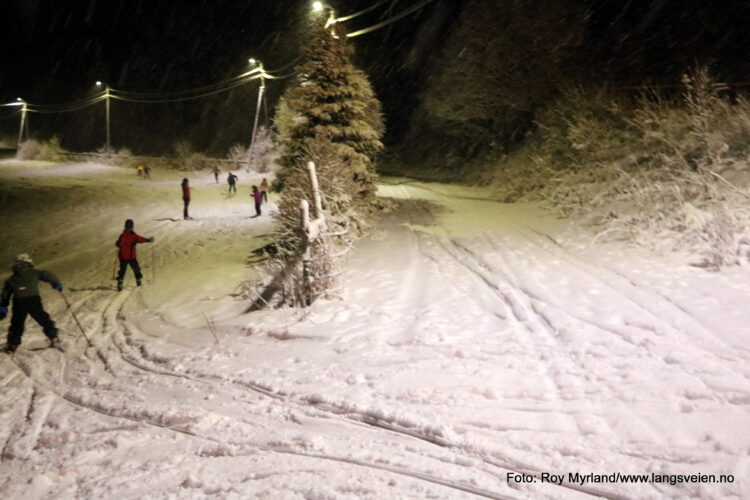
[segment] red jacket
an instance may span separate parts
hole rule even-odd
[[[188,200],[191,198],[190,194],[190,190],[189,185],[182,185],[182,196],[183,200]]]
[[[148,239],[137,234],[135,232],[125,230],[118,238],[115,244],[119,249],[119,258],[125,260],[136,259],[136,244],[148,242]]]

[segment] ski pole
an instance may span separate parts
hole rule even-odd
[[[155,265],[154,248],[152,243],[151,247],[152,267],[152,283],[155,283]]]
[[[90,340],[86,334],[82,326],[74,312],[65,294],[61,290],[61,294],[64,300],[67,307],[74,319],[82,333],[87,342],[88,346],[92,345]]]
[[[114,280],[118,261],[118,254],[116,251],[115,255],[115,259],[113,265],[112,279]]]

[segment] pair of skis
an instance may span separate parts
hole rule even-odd
[[[70,303],[64,293],[61,290],[60,293],[63,298],[67,308],[73,317],[75,321],[87,343],[89,347],[92,345],[90,340],[73,310]],[[54,348],[58,350],[63,353],[65,352],[59,341],[55,343],[50,342],[50,345],[45,348],[30,349],[33,350],[38,350],[50,348]],[[7,343],[2,350],[4,352],[12,355],[15,353],[7,351]]]

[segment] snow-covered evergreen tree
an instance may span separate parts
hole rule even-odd
[[[276,112],[286,116],[285,123],[277,123],[279,140],[286,150],[279,161],[283,167],[279,174],[279,187],[283,187],[286,179],[309,160],[309,149],[315,145],[330,144],[335,155],[330,161],[343,161],[355,182],[357,198],[366,199],[374,190],[374,161],[383,146],[381,140],[384,130],[384,126],[380,104],[375,96],[367,76],[352,64],[353,49],[343,33],[334,34],[320,22],[311,27],[311,39],[305,50],[306,60],[298,69],[298,83],[287,90]]]
[[[328,232],[339,234],[346,240],[362,230],[368,209],[374,200],[375,182],[375,159],[383,146],[380,140],[384,132],[382,113],[367,76],[352,64],[353,50],[343,33],[334,34],[320,22],[310,29],[310,39],[305,49],[306,60],[297,69],[298,81],[285,92],[276,109],[275,124],[277,139],[283,150],[279,162],[281,166],[274,187],[281,190],[278,213],[281,267],[292,290],[303,287],[310,296],[300,303],[306,303],[326,293],[333,283],[331,250],[336,244],[318,240],[311,245],[313,264],[308,270],[311,282],[302,284],[297,261],[304,238],[300,228],[299,205],[302,199],[313,200],[305,164],[309,161],[316,163]]]

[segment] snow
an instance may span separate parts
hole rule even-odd
[[[338,299],[318,302],[306,312],[287,309],[247,313],[236,292],[241,281],[258,279],[249,252],[270,241],[271,217],[255,218],[248,187],[260,180],[241,173],[239,195],[227,198],[225,184],[215,185],[211,174],[154,171],[152,181],[137,178],[132,170],[88,164],[64,165],[1,162],[0,200],[3,204],[0,261],[10,264],[15,253],[32,251],[38,267],[55,272],[94,346],[87,347],[59,295],[45,286],[42,299],[60,328],[66,353],[48,349],[39,327],[31,321],[16,356],[0,358],[0,497],[7,498],[446,498],[747,498],[750,494],[750,322],[748,270],[740,266],[714,274],[690,265],[691,255],[657,255],[613,244],[594,244],[586,229],[554,218],[533,204],[499,204],[483,189],[385,178],[378,194],[397,200],[397,210],[346,261]],[[114,242],[126,217],[135,219],[136,231],[157,241],[137,248],[147,284],[137,289],[129,273],[123,293],[113,290]],[[567,474],[619,474],[733,474],[733,484],[569,482]],[[192,181],[194,221],[182,221],[179,182],[184,175]],[[563,485],[542,481],[542,473],[565,474]],[[515,481],[524,472],[531,482]]]

